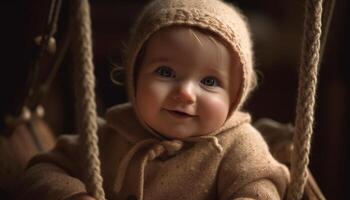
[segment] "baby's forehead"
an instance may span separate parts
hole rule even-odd
[[[235,53],[232,52],[231,48],[228,48],[226,43],[217,36],[207,31],[204,31],[200,29],[195,27],[181,26],[171,26],[159,30],[152,35],[147,42],[144,49],[145,59],[158,59],[160,58],[165,59],[171,57],[179,57],[179,61],[184,57],[185,59],[190,60],[192,59],[202,61],[200,60],[206,61],[208,66],[212,65],[215,66],[220,65],[224,62],[228,60],[232,66],[236,66],[235,57]]]
[[[203,43],[207,42],[208,44],[212,43],[217,44],[215,43],[219,43],[226,46],[227,44],[218,36],[211,32],[207,30],[201,29],[197,27],[185,26],[178,25],[175,25],[171,26],[162,28],[151,35],[151,36],[148,41],[161,40],[165,40],[177,42],[182,41],[188,42],[192,43],[194,40],[194,42],[199,44],[199,45],[203,46]]]

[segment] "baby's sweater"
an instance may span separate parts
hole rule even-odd
[[[182,140],[167,140],[156,137],[143,127],[138,121],[130,104],[124,104],[112,108],[108,111],[106,117],[107,123],[99,128],[99,141],[101,168],[107,200],[116,200],[132,199],[147,200],[179,199],[186,200],[211,200],[215,199],[226,200],[238,199],[242,200],[247,199],[271,200],[283,198],[289,179],[289,173],[286,167],[275,160],[269,152],[268,147],[259,132],[251,126],[249,114],[235,112],[220,129],[209,135],[189,138]],[[48,153],[38,155],[30,162],[30,166],[23,177],[18,188],[18,199],[45,199],[56,200],[69,198],[73,195],[86,192],[84,184],[84,168],[78,146],[78,136],[62,136],[59,140],[55,149]]]

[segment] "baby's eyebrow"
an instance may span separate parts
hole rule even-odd
[[[162,56],[155,56],[153,57],[152,57],[148,59],[147,59],[145,63],[147,64],[162,63],[169,63],[171,62],[169,58]]]
[[[207,67],[207,69],[208,73],[209,73],[213,74],[222,78],[228,78],[228,76],[229,74],[224,72],[223,70],[220,70],[216,67]]]

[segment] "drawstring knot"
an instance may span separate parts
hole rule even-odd
[[[173,140],[171,141],[163,141],[153,146],[149,151],[147,155],[148,157],[148,161],[154,160],[155,159],[161,156],[170,156],[175,155],[178,151],[182,149],[183,145],[183,142],[178,140]]]
[[[148,162],[160,157],[175,156],[183,147],[185,142],[197,142],[206,141],[212,144],[215,149],[220,153],[224,150],[223,149],[218,140],[215,136],[200,136],[195,138],[187,138],[182,141],[178,140],[168,140],[162,141],[155,139],[148,139],[137,142],[128,152],[123,158],[119,166],[115,185],[115,189],[118,194],[121,191],[127,170],[132,159],[137,152],[143,148],[147,148],[147,152],[144,155],[142,159],[137,173],[141,176],[138,182],[138,191],[137,191],[139,199],[143,200],[144,180],[146,166]]]

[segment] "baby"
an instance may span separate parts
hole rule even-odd
[[[106,115],[106,123],[98,129],[101,166],[104,187],[108,200],[132,199],[145,200],[182,199],[186,200],[235,199],[239,200],[250,199],[268,200],[283,199],[289,179],[288,169],[279,163],[272,157],[266,144],[259,132],[251,126],[249,114],[242,112],[241,108],[249,93],[256,83],[253,63],[250,34],[244,18],[238,9],[233,6],[218,0],[154,0],[145,8],[135,25],[125,56],[126,79],[130,102],[110,108]],[[40,155],[33,159],[21,182],[21,192],[19,199],[75,199],[86,200],[93,199],[86,192],[83,182],[84,178],[77,140],[77,136],[62,136],[58,142],[56,147],[52,152]]]

